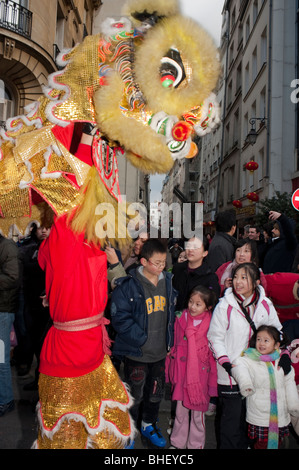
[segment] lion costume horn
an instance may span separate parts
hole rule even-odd
[[[180,15],[177,0],[151,1],[128,0],[123,9],[124,16],[119,22],[110,17],[103,22],[99,35],[87,36],[83,42],[72,49],[61,53],[57,61],[61,69],[50,75],[40,100],[26,109],[26,114],[9,119],[6,123],[6,130],[0,129],[0,203],[1,227],[4,232],[14,223],[19,225],[36,215],[37,204],[46,204],[57,216],[69,212],[73,231],[85,231],[88,240],[103,244],[108,240],[121,246],[126,240],[116,234],[123,233],[125,227],[112,231],[107,229],[125,221],[126,206],[122,206],[118,178],[118,158],[126,158],[137,168],[146,173],[168,173],[176,159],[195,157],[198,150],[192,138],[204,135],[219,123],[219,110],[213,92],[218,80],[220,68],[215,45],[209,34],[193,20]],[[95,134],[87,156],[81,153],[79,142],[85,122],[95,126]],[[99,223],[108,233],[99,236]],[[103,211],[97,210],[101,203]]]

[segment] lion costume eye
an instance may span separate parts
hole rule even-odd
[[[186,77],[184,66],[179,52],[176,48],[171,48],[167,53],[161,60],[161,65],[160,69],[161,81],[163,87],[168,88],[172,87],[177,88],[183,81]]]
[[[217,50],[211,37],[198,25],[190,19],[175,15],[167,18],[157,24],[146,33],[145,40],[141,42],[135,53],[133,67],[135,81],[143,93],[147,108],[156,113],[162,110],[169,115],[181,116],[189,110],[194,108],[194,103],[202,103],[210,94],[215,87],[219,76],[219,62],[217,58]],[[161,82],[167,74],[170,81],[162,86]]]

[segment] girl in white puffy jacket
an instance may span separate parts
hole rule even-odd
[[[244,349],[248,348],[250,339],[258,327],[264,324],[274,326],[280,331],[282,327],[275,309],[271,301],[265,296],[265,292],[260,283],[260,271],[254,263],[245,263],[237,265],[232,275],[233,281],[233,287],[226,290],[224,296],[220,300],[213,313],[208,335],[210,346],[217,360],[218,402],[218,415],[220,419],[217,436],[217,443],[219,448],[232,449],[243,449],[248,447],[247,427],[245,418],[246,414],[246,405],[238,386],[231,373],[233,365]],[[280,366],[288,373],[291,367],[288,354],[283,354],[280,360]]]
[[[249,343],[251,347],[245,350],[242,356],[236,360],[231,373],[238,383],[241,393],[246,399],[246,420],[248,424],[248,436],[254,441],[253,448],[258,449],[278,449],[284,437],[289,435],[289,425],[291,421],[291,415],[299,417],[299,399],[295,379],[295,374],[293,369],[285,376],[283,369],[279,367],[280,352],[279,348],[283,346],[283,335],[275,327],[267,325],[261,325]]]

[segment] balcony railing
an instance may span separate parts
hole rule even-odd
[[[16,3],[11,0],[0,0],[0,27],[4,28],[17,33],[27,38],[31,38],[32,20],[32,12],[31,12],[22,6]]]

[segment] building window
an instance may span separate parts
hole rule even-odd
[[[252,82],[254,82],[257,76],[257,48],[255,48],[253,52],[252,59]]]
[[[0,80],[0,125],[4,125],[7,119],[14,116],[14,100],[12,94],[7,86],[3,80]]]
[[[242,64],[240,63],[237,69],[236,78],[236,94],[241,87],[242,85]]]
[[[257,19],[258,13],[258,0],[255,0],[253,4],[253,25],[255,24]]]
[[[238,47],[239,47],[242,41],[243,37],[243,29],[241,23],[238,28]]]
[[[55,44],[57,48],[57,55],[64,47],[64,34],[65,18],[59,2],[58,2],[57,6],[56,27],[56,31]]]
[[[261,117],[265,117],[266,115],[266,87],[261,91],[260,98],[260,105],[259,116]]]
[[[261,66],[265,63],[267,62],[267,29],[266,27],[261,36]]]
[[[234,59],[234,43],[233,41],[230,47],[229,60],[229,66],[231,66]]]
[[[233,201],[234,195],[235,174],[235,167],[233,164],[233,166],[229,168],[228,177],[228,199],[231,203]]]
[[[236,18],[236,8],[234,8],[232,13],[231,20],[231,28],[233,28],[235,24]]]
[[[245,27],[245,40],[247,41],[249,37],[250,33],[250,16],[248,16]]]
[[[246,186],[247,182],[246,180],[247,172],[244,165],[242,167],[243,171],[241,173],[241,184],[242,196],[245,196],[246,192]]]
[[[238,144],[239,138],[239,110],[237,110],[234,115],[234,121],[233,138],[233,144],[234,146]]]
[[[227,107],[229,107],[231,105],[232,101],[232,79],[228,85],[227,103]]]
[[[230,130],[230,124],[228,123],[225,128],[225,154],[228,153],[229,147]]]
[[[256,111],[256,101],[254,101],[251,107],[251,117],[254,118],[257,116]]]
[[[244,85],[244,89],[246,95],[249,89],[249,64],[248,62],[245,68]]]
[[[6,29],[16,32],[21,35],[30,38],[31,34],[32,20],[32,13],[28,9],[28,0],[7,0],[0,2],[0,26]]]
[[[245,141],[249,131],[248,128],[248,113],[246,113],[244,117],[243,128],[243,140]]]
[[[262,148],[258,153],[257,158],[256,160],[259,166],[257,172],[257,178],[258,182],[257,187],[261,187],[262,186],[263,176],[264,157],[264,148]]]

